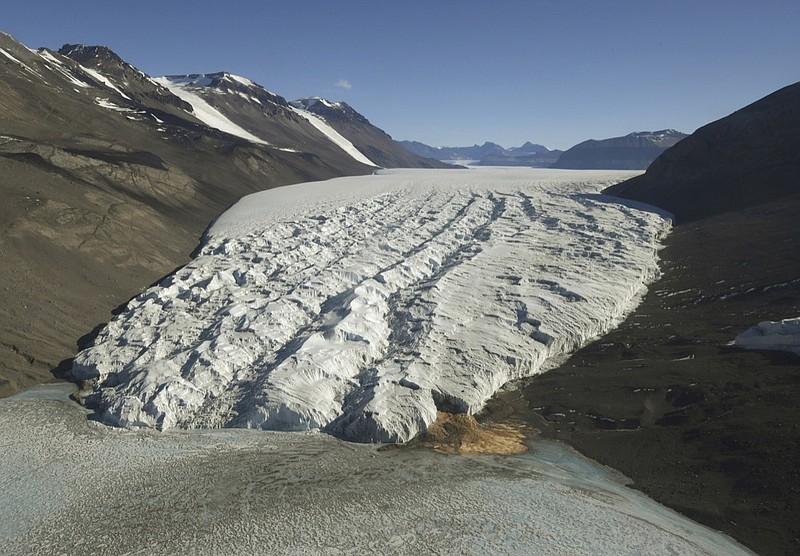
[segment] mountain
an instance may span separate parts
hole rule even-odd
[[[602,140],[587,140],[563,152],[558,150],[550,150],[544,146],[527,142],[521,146],[506,149],[495,143],[487,142],[482,145],[474,145],[470,147],[434,147],[415,141],[399,141],[405,148],[421,156],[444,161],[472,161],[481,166],[514,166],[547,167],[570,169],[643,169],[666,149],[678,142],[687,135],[673,130],[664,130],[653,132],[635,132],[626,136]]]
[[[67,367],[79,335],[108,320],[110,311],[188,259],[209,221],[243,195],[278,185],[370,173],[376,166],[346,139],[325,131],[331,126],[312,124],[315,117],[249,80],[223,72],[189,77],[153,79],[103,46],[64,45],[58,52],[47,49],[31,50],[6,34],[0,36],[0,186],[4,199],[0,211],[0,396],[49,379],[53,367]],[[402,162],[410,166],[426,166],[431,163],[409,153]],[[382,162],[400,162],[379,149],[370,154]]]
[[[486,142],[482,145],[475,145],[468,147],[434,147],[415,141],[399,141],[405,148],[418,155],[444,161],[478,161],[478,165],[494,166],[498,165],[548,167],[558,158],[560,151],[551,151],[544,146],[527,142],[519,147],[504,148],[496,143]]]
[[[145,74],[123,60],[106,46],[71,45],[67,43],[57,53],[76,62],[81,66],[76,66],[70,71],[85,72],[95,79],[95,83],[108,86],[131,100],[155,110],[165,110],[176,117],[184,118],[193,111],[192,106],[174,95],[156,83]],[[40,52],[47,57],[49,51],[41,50]],[[53,56],[53,60],[59,60],[58,56]]]
[[[684,138],[685,134],[669,129],[652,132],[647,131],[631,133],[623,137],[618,137],[601,140],[587,140],[563,152],[554,165],[553,168],[576,169],[644,169],[665,150]]]
[[[702,127],[690,136],[663,153],[649,166],[644,174],[612,188],[610,193],[660,206],[674,213],[679,223],[799,194],[800,175],[800,82],[779,90],[719,120]]]

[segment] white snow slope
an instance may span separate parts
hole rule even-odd
[[[98,336],[94,346],[78,354],[72,370],[76,378],[95,381],[85,400],[105,423],[128,427],[246,427],[281,430],[321,429],[352,441],[404,442],[431,424],[438,409],[474,412],[505,382],[540,372],[548,359],[570,352],[613,327],[634,306],[645,285],[656,276],[659,241],[668,231],[671,221],[656,213],[630,207],[596,193],[633,172],[520,169],[482,169],[478,170],[400,170],[280,188],[246,197],[217,219],[197,259],[133,300]]]

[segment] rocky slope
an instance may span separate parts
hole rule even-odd
[[[553,166],[554,168],[573,169],[644,169],[665,150],[684,138],[685,134],[672,130],[662,130],[653,132],[635,132],[622,137],[618,137],[601,140],[587,140],[563,152]]]
[[[616,186],[611,193],[661,206],[675,214],[680,223],[798,194],[800,181],[800,83],[795,83],[771,94],[726,117],[705,126],[658,157],[643,175]]]
[[[51,370],[75,354],[77,337],[109,319],[110,311],[186,260],[209,222],[226,207],[245,194],[277,185],[373,172],[374,167],[361,163],[294,111],[284,99],[248,82],[220,74],[215,99],[227,117],[258,136],[256,141],[206,124],[195,107],[103,47],[65,46],[59,51],[31,50],[8,35],[0,33],[0,186],[4,198],[0,213],[0,396],[51,378]],[[409,166],[421,162],[419,158],[408,158]]]

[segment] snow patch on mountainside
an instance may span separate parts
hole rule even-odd
[[[377,165],[370,160],[353,145],[350,141],[340,134],[334,129],[321,117],[291,103],[292,110],[305,119],[343,150],[357,161],[367,165],[377,167]]]
[[[76,78],[72,73],[59,59],[52,55],[49,51],[43,49],[35,52],[55,70],[63,76],[74,85],[83,89],[90,88],[90,85]]]
[[[775,321],[764,321],[735,337],[734,345],[745,349],[786,351],[800,355],[800,317]]]
[[[194,82],[190,79],[175,79],[168,77],[160,77],[153,79],[156,83],[168,89],[174,94],[191,105],[193,109],[193,115],[208,126],[258,144],[269,145],[267,141],[261,139],[233,122],[187,87],[200,86],[204,83]]]
[[[287,430],[320,429],[351,440],[393,442],[409,440],[435,420],[437,409],[476,412],[504,382],[540,372],[549,359],[571,351],[614,326],[636,302],[645,285],[657,275],[656,254],[670,220],[596,193],[632,172],[496,170],[394,171],[280,188],[246,197],[222,215],[212,227],[197,259],[139,296],[99,334],[93,346],[77,355],[73,368],[75,378],[94,381],[84,400],[104,422],[125,427],[244,427]]]
[[[132,99],[123,92],[109,79],[96,70],[86,67],[82,67],[83,71],[87,72],[91,76],[96,80],[102,83],[109,88],[113,90],[119,94],[124,98],[128,100]]]
[[[111,110],[119,112],[128,112],[132,113],[137,112],[129,108],[121,107],[117,105],[112,102],[107,98],[95,97],[94,102],[98,105]]]

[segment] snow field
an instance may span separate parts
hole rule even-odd
[[[635,303],[645,285],[655,277],[658,246],[671,224],[659,214],[623,205],[596,192],[631,173],[488,169],[484,170],[393,171],[282,188],[248,196],[217,219],[197,259],[136,299],[99,334],[94,346],[77,355],[72,374],[93,384],[84,399],[105,423],[126,427],[186,428],[241,427],[281,430],[321,430],[355,441],[405,442],[427,427],[441,410],[476,412],[504,382],[539,372],[549,359],[571,351],[614,326]]]

